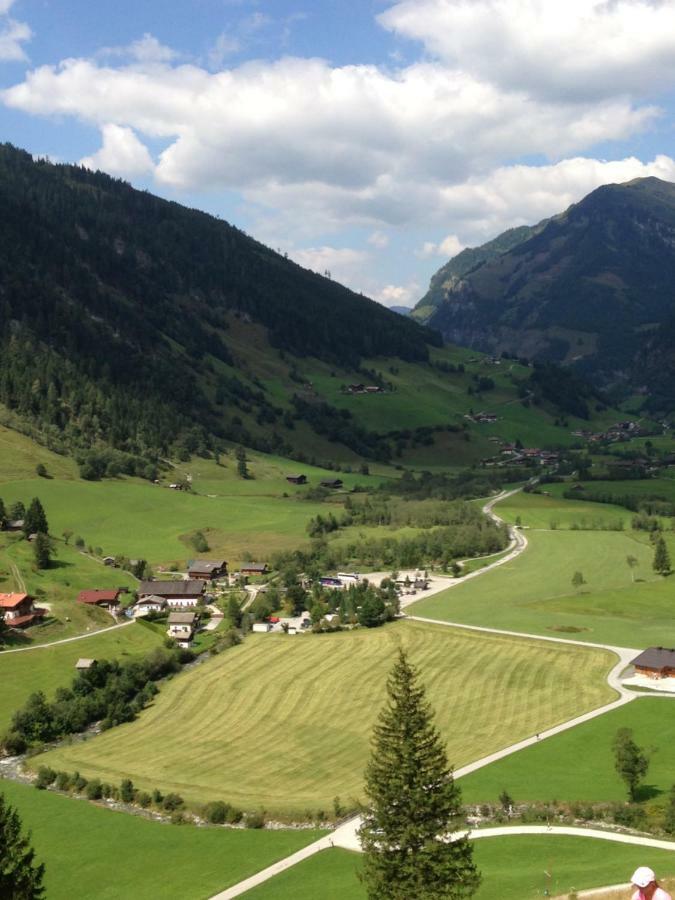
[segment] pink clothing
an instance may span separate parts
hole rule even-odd
[[[652,896],[652,900],[672,900],[671,895],[662,889],[657,887]],[[633,893],[631,900],[645,900],[646,896],[640,888]]]

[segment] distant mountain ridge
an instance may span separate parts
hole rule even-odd
[[[481,248],[459,255],[433,277],[429,292],[418,304],[415,315],[440,331],[448,341],[490,352],[507,352],[573,365],[602,385],[622,387],[627,393],[636,388],[648,392],[654,408],[674,407],[675,367],[673,345],[675,330],[675,185],[652,177],[598,188],[570,209],[530,229],[513,229]]]

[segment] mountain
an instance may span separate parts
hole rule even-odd
[[[624,184],[602,186],[561,214],[540,224],[531,232],[507,233],[484,247],[472,252],[477,263],[470,269],[457,258],[433,277],[434,304],[424,297],[417,308],[436,307],[423,319],[454,343],[495,353],[507,352],[526,357],[573,365],[601,385],[648,392],[653,409],[675,406],[667,397],[675,383],[674,335],[675,326],[675,185],[655,178],[643,178]],[[510,248],[501,251],[500,245],[515,241]]]
[[[6,144],[0,147],[0,400],[11,419],[27,423],[51,445],[74,449],[105,445],[133,454],[161,454],[210,446],[216,438],[265,445],[264,449],[288,450],[293,446],[295,410],[280,399],[279,381],[293,378],[298,360],[309,357],[343,369],[358,369],[363,359],[379,356],[423,364],[440,336],[380,305],[298,265],[219,219],[156,197],[106,175],[70,165],[54,165]]]

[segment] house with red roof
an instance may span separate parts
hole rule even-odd
[[[84,604],[96,606],[105,609],[113,615],[118,611],[120,606],[119,597],[121,589],[91,589],[81,591],[77,597],[77,601]]]
[[[47,614],[47,610],[35,607],[33,597],[26,593],[0,593],[0,613],[4,618],[5,624],[15,629],[28,627],[36,623]]]

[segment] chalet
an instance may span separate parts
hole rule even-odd
[[[658,679],[671,677],[675,677],[675,649],[671,649],[660,647],[649,647],[630,662],[635,668],[637,675],[642,675],[654,679]]]
[[[351,394],[359,394],[365,392],[365,386],[362,384],[350,384],[347,388],[347,392]]]
[[[214,580],[218,578],[227,576],[227,562],[224,560],[193,560],[188,562],[188,574],[190,579]]]
[[[168,623],[167,635],[178,643],[182,647],[188,647],[193,637],[197,622],[197,615],[193,612],[173,612],[169,614]]]
[[[0,593],[0,612],[3,616],[5,624],[11,628],[22,628],[31,626],[41,619],[47,614],[47,610],[35,607],[33,598],[28,593]]]
[[[96,660],[88,658],[81,658],[76,661],[75,667],[77,671],[86,671],[90,669],[96,665]]]
[[[163,597],[155,595],[150,595],[139,599],[132,605],[132,612],[134,617],[141,617],[153,613],[161,613],[165,611],[167,607],[167,600]]]
[[[303,474],[292,475],[286,476],[286,481],[292,484],[301,485],[307,484],[307,477]]]
[[[7,520],[5,524],[5,530],[15,532],[23,530],[25,522],[24,519],[18,519],[14,520]]]
[[[242,564],[240,568],[240,574],[248,576],[259,576],[268,574],[269,570],[268,565],[264,563],[251,562]]]
[[[321,487],[332,489],[337,489],[342,488],[343,484],[342,480],[338,479],[327,479],[321,481],[320,484]]]
[[[374,385],[369,385],[365,387],[365,392],[369,394],[378,393],[383,393],[384,391],[382,387]]]
[[[113,589],[93,589],[81,591],[78,595],[77,601],[81,603],[106,609],[112,614],[117,612],[120,605],[119,600],[119,596],[121,592],[118,587]]]
[[[188,579],[190,580],[173,581],[153,580],[140,582],[138,589],[138,596],[140,600],[152,596],[166,599],[169,609],[185,609],[194,608],[203,597],[205,584],[203,579]]]

